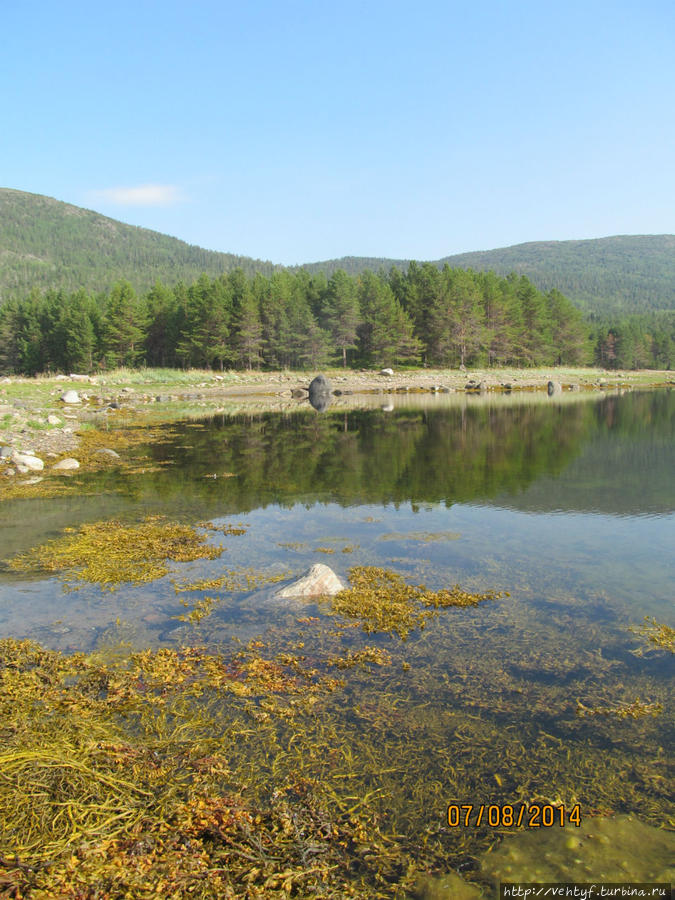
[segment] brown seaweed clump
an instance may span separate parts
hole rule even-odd
[[[641,635],[647,639],[653,647],[675,653],[675,629],[665,624],[656,622],[656,620],[650,617],[645,617],[645,624],[638,628],[631,628],[631,630]],[[633,652],[639,656],[643,655],[643,650],[638,650]]]
[[[581,718],[596,716],[602,716],[615,717],[619,719],[638,719],[646,717],[654,717],[660,715],[664,707],[659,703],[644,701],[637,697],[632,702],[618,704],[610,706],[599,706],[590,708],[578,701],[576,715]]]
[[[49,572],[59,572],[67,583],[80,582],[94,583],[105,589],[111,590],[123,583],[141,584],[163,577],[169,572],[167,561],[184,562],[199,559],[214,559],[221,555],[225,548],[208,544],[205,537],[191,526],[167,520],[160,516],[152,516],[135,525],[125,524],[115,520],[82,525],[79,529],[67,529],[64,536],[16,557],[8,562],[10,568],[19,571],[43,570]]]
[[[338,685],[290,655],[265,660],[254,644],[229,658],[198,649],[147,651],[108,665],[96,657],[66,656],[28,641],[0,640],[0,893],[2,897],[117,898],[198,898],[379,897],[385,895],[373,885],[400,875],[400,846],[389,838],[386,846],[377,826],[365,813],[329,808],[318,786],[298,771],[273,776],[263,803],[249,791],[248,757],[258,751],[253,722],[291,703],[303,708]],[[373,861],[364,861],[356,849],[367,846]],[[245,767],[243,775],[236,768],[238,756]]]
[[[452,607],[469,607],[505,595],[499,592],[471,593],[457,586],[430,592],[424,585],[410,585],[397,573],[374,566],[357,566],[349,570],[350,588],[339,592],[331,598],[331,606],[334,612],[358,620],[364,632],[377,632],[396,633],[404,640],[412,630],[424,627],[425,623],[438,609]]]

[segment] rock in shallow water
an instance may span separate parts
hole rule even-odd
[[[73,458],[64,458],[55,464],[52,468],[56,471],[65,471],[77,469],[80,467],[79,461]]]
[[[315,564],[299,579],[290,585],[275,592],[274,597],[280,599],[303,598],[315,598],[323,596],[332,596],[345,588],[344,583],[331,568],[323,564]]]
[[[507,836],[496,849],[485,854],[481,867],[484,874],[496,880],[518,882],[578,882],[605,881],[666,882],[675,877],[672,861],[675,857],[675,833],[652,827],[629,815],[587,818],[577,827],[568,825]]]

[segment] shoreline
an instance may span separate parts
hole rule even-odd
[[[222,372],[143,369],[121,370],[90,376],[76,374],[45,377],[7,377],[0,379],[0,454],[0,476],[25,475],[12,469],[12,454],[19,453],[40,457],[48,467],[78,450],[87,431],[126,425],[166,424],[196,415],[235,412],[286,411],[307,398],[307,387],[318,372]],[[388,375],[376,370],[322,369],[331,384],[333,403],[357,405],[360,396],[373,403],[378,395],[517,395],[522,392],[546,392],[549,381],[556,384],[556,397],[571,392],[579,394],[662,388],[675,385],[675,372],[652,370],[625,371],[567,368],[474,370],[468,371],[429,369],[404,370]],[[78,402],[68,404],[61,399],[67,391],[77,391]]]

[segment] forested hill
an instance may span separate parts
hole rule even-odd
[[[95,212],[32,193],[0,188],[0,303],[8,299],[25,297],[32,289],[101,292],[108,292],[117,281],[127,281],[141,294],[158,281],[169,286],[193,282],[203,273],[213,277],[240,267],[248,277],[258,272],[268,277],[284,268],[271,262],[206,250],[151,230],[128,225]],[[525,274],[542,293],[557,289],[585,311],[610,316],[675,309],[675,235],[611,236],[594,240],[527,243],[500,249],[449,256],[433,262],[436,267],[470,268],[476,271],[492,270],[500,275]],[[352,275],[394,267],[407,271],[410,261],[367,257],[349,257],[304,265],[310,274],[324,272],[329,276],[339,268]]]
[[[451,268],[470,268],[477,271],[491,270],[503,276],[513,272],[526,275],[541,291],[557,289],[585,311],[611,315],[675,309],[675,235],[625,235],[591,240],[533,242],[500,249],[448,256],[433,263],[440,267],[447,263]],[[305,266],[311,272],[324,270],[328,275],[339,268],[356,275],[365,270],[389,269],[393,266],[406,269],[410,261],[379,258],[346,257]]]
[[[0,302],[13,297],[23,297],[35,288],[41,291],[49,289],[107,291],[117,280],[129,281],[138,292],[146,291],[157,281],[172,285],[179,281],[192,282],[203,272],[214,277],[239,266],[248,274],[259,272],[269,275],[281,266],[231,254],[205,250],[161,233],[123,223],[94,212],[44,196],[0,187]]]

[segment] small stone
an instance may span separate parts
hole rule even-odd
[[[57,463],[53,465],[52,469],[56,471],[65,471],[77,469],[80,467],[79,461],[73,458],[64,458]]]
[[[346,588],[342,581],[330,567],[319,563],[312,566],[300,579],[288,586],[275,592],[274,596],[279,599],[302,598],[317,598],[323,596],[331,596]]]
[[[110,457],[115,459],[119,459],[120,455],[112,449],[108,448],[100,448],[95,451],[96,454],[106,455]]]
[[[37,476],[30,478],[20,482],[19,481],[19,485],[24,486],[28,486],[40,483],[44,479],[40,476]]]
[[[60,398],[61,401],[67,404],[79,404],[81,401],[80,397],[77,391],[73,390],[67,390]]]
[[[394,375],[394,373],[392,369],[387,367],[380,370],[379,374],[383,376],[390,377]]]
[[[47,424],[54,426],[58,426],[62,424],[61,420],[55,415],[51,414],[47,418]]]
[[[13,452],[13,459],[19,471],[23,473],[27,471],[39,471],[44,469],[44,463],[42,459],[32,455]]]

